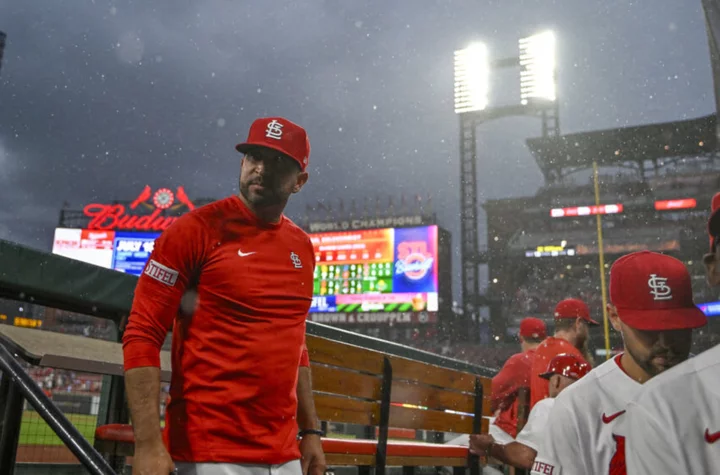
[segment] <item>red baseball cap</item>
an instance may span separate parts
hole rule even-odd
[[[588,306],[581,300],[573,298],[569,298],[559,302],[555,308],[554,317],[556,319],[571,318],[581,318],[589,324],[592,325],[599,325],[596,321],[591,318]]]
[[[557,374],[577,380],[581,378],[591,371],[591,366],[585,361],[574,355],[565,353],[554,356],[549,363],[546,372],[539,375],[541,378],[550,379],[553,375]]]
[[[545,323],[541,320],[537,318],[532,317],[528,317],[523,319],[520,324],[519,335],[526,338],[541,339],[546,338],[546,327]]]
[[[662,254],[648,251],[642,251],[626,255],[618,259],[611,267],[609,291],[612,304],[616,307],[621,321],[638,330],[662,330],[689,329],[701,327],[707,323],[707,319],[703,312],[694,304],[690,276],[684,264],[676,258]]]
[[[715,247],[714,242],[720,243],[720,191],[713,196],[711,204],[711,214],[707,226],[710,242],[710,252],[715,253]]]
[[[304,172],[307,167],[310,153],[310,145],[307,133],[302,127],[284,118],[278,117],[256,119],[250,128],[246,142],[236,145],[236,151],[243,153],[247,153],[258,147],[266,147],[282,153],[294,159]]]

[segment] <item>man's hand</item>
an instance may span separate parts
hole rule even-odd
[[[305,475],[324,475],[326,470],[326,461],[322,446],[321,436],[314,434],[308,434],[303,437],[300,443],[302,474]]]
[[[494,439],[491,435],[487,434],[470,434],[469,448],[470,452],[475,455],[485,455],[487,450],[491,445],[495,443]]]
[[[168,452],[163,444],[137,445],[134,455],[132,465],[132,471],[133,475],[168,475],[174,472],[175,468],[174,464]]]

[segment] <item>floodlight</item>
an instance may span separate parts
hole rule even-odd
[[[487,48],[483,43],[476,43],[463,50],[455,51],[454,83],[454,99],[455,113],[459,114],[469,112],[484,110],[488,106],[489,74],[490,69]]]
[[[555,34],[551,31],[548,31],[519,40],[521,75],[520,79],[521,89],[521,104],[525,105],[532,100],[556,101],[555,71],[556,67],[556,54],[555,49],[556,45]]]

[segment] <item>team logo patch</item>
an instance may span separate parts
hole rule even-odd
[[[272,120],[272,121],[268,123],[266,131],[266,137],[271,138],[279,141],[282,137],[283,131],[283,124],[276,120]]]
[[[651,274],[648,283],[649,288],[650,292],[653,296],[654,300],[668,300],[672,299],[672,289],[668,286],[667,282],[667,278],[658,276],[655,274]]]
[[[179,274],[178,272],[151,259],[148,263],[145,269],[144,274],[162,283],[172,287],[176,282]]]

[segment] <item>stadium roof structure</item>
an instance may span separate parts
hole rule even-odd
[[[564,175],[592,167],[594,161],[601,167],[627,165],[631,163],[643,169],[643,164],[648,161],[655,162],[694,156],[700,156],[718,152],[717,114],[689,120],[570,134],[527,139],[527,144],[544,176],[547,184],[556,182]]]

